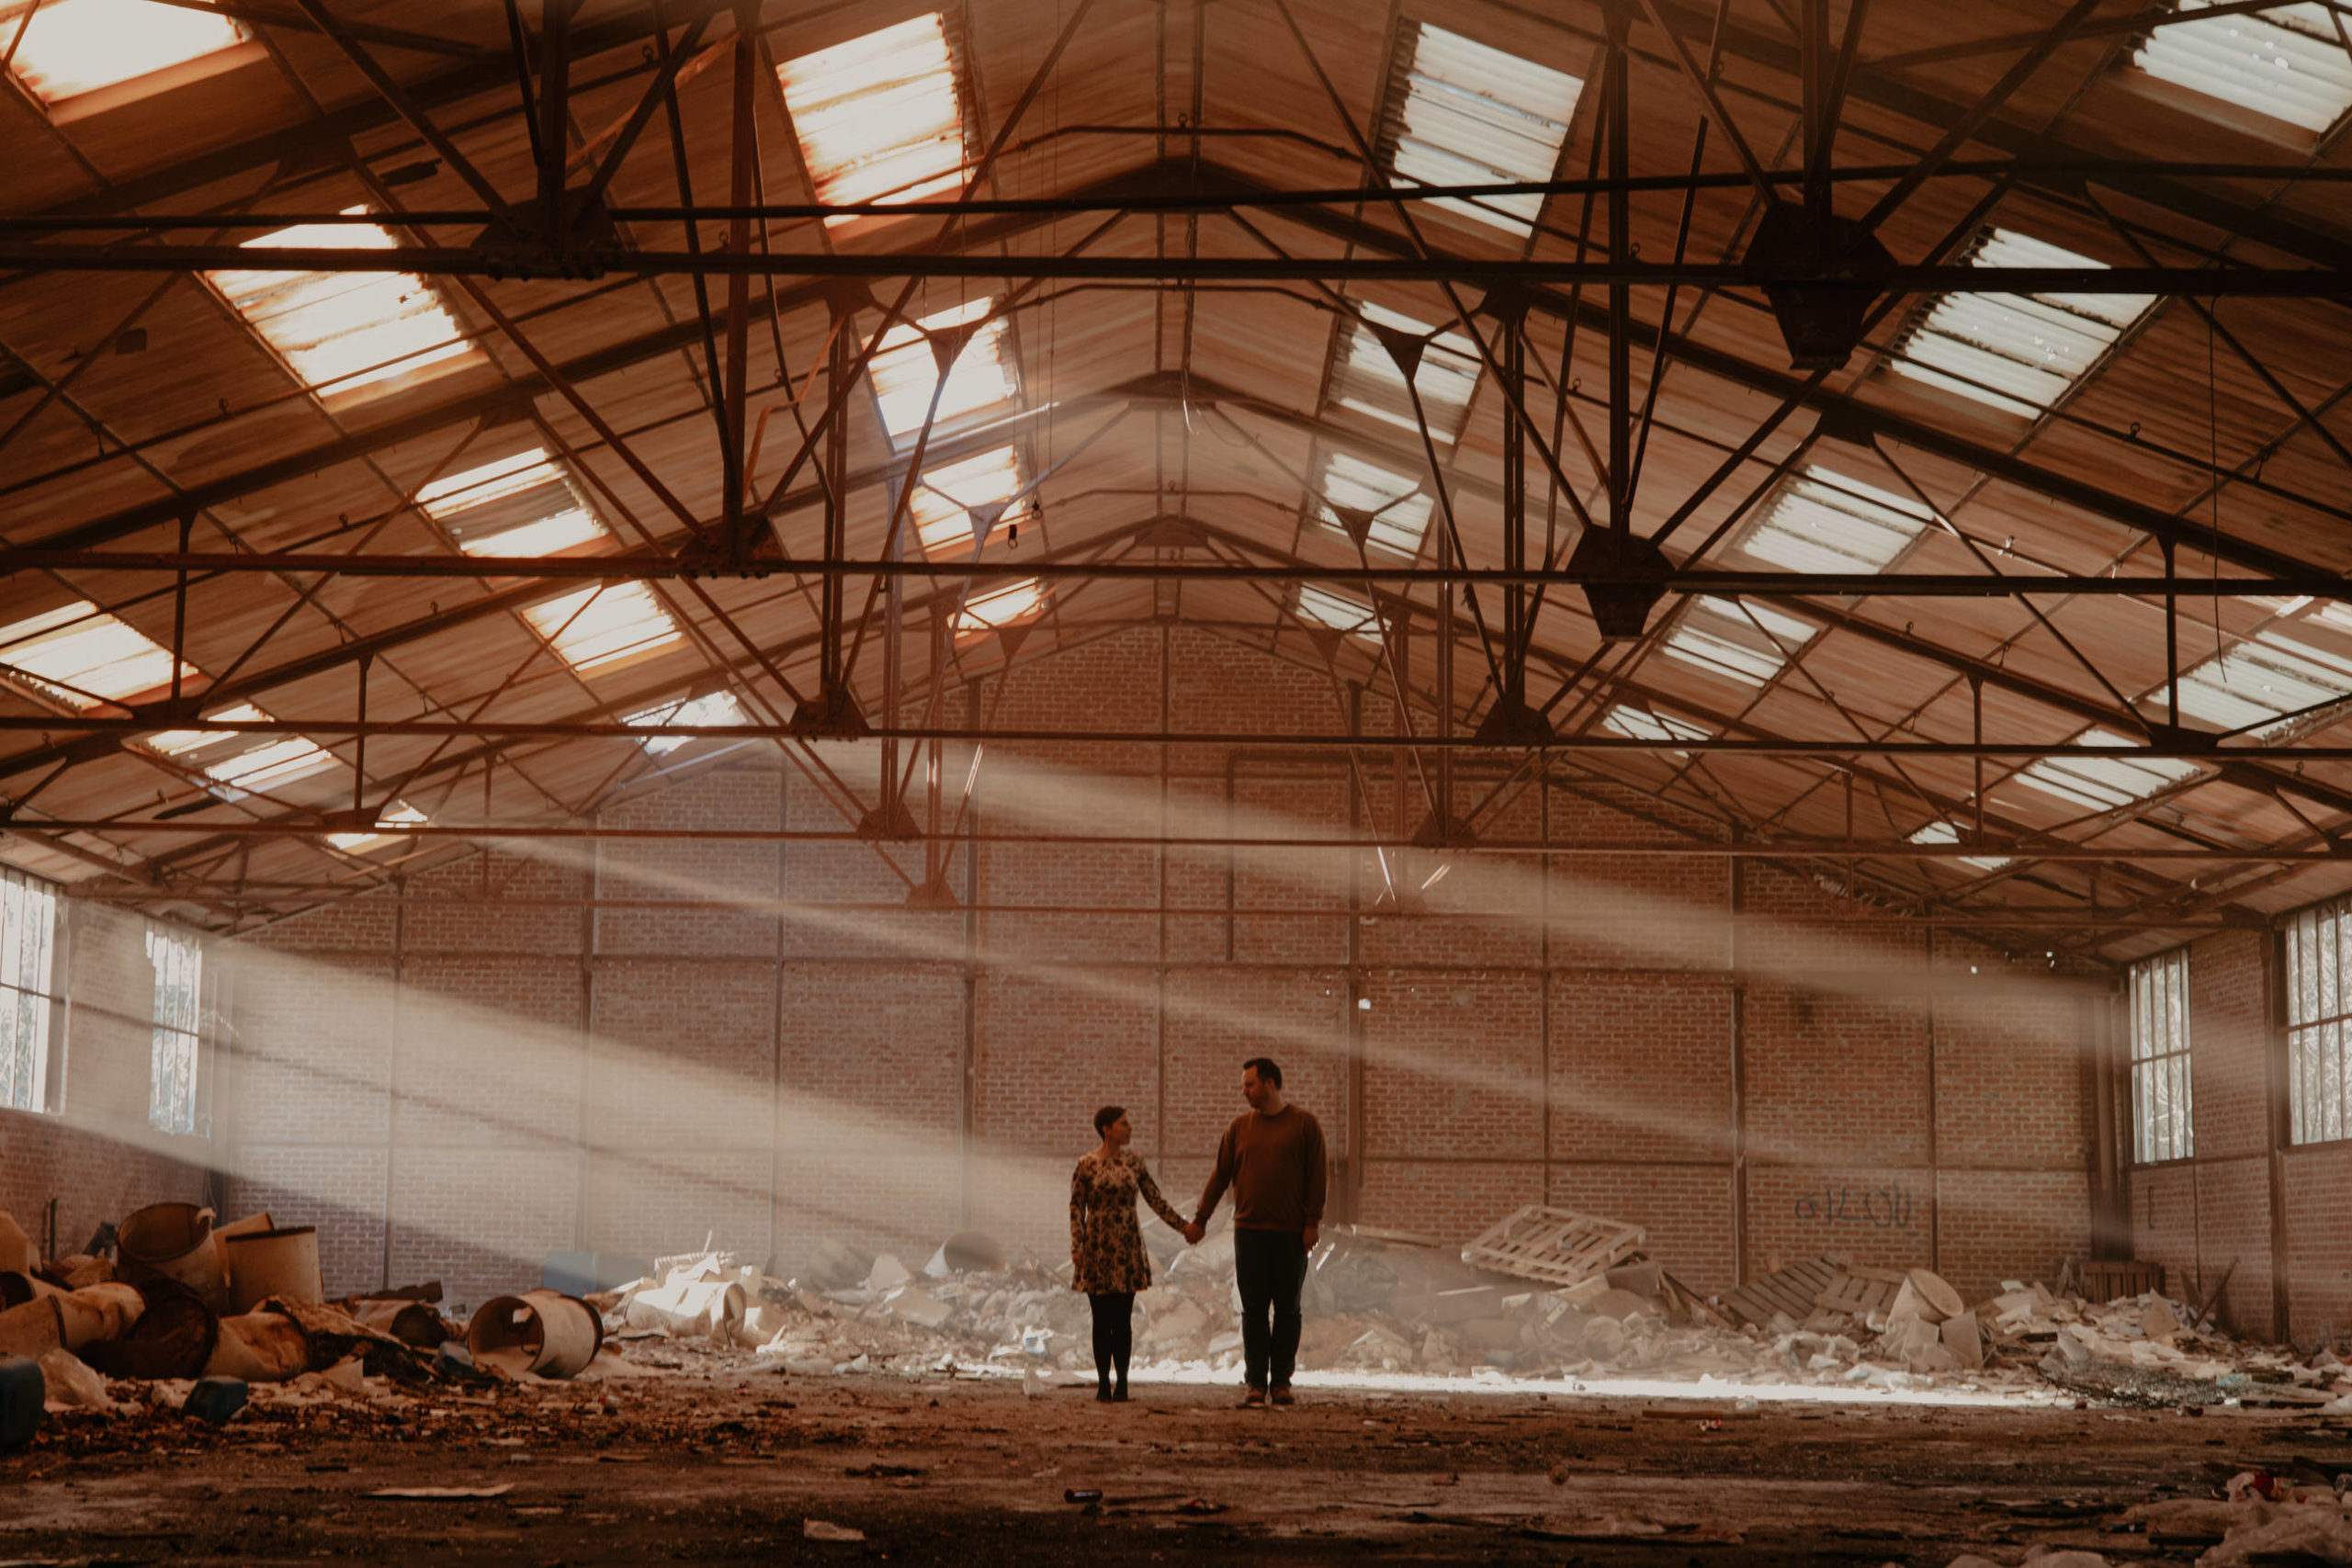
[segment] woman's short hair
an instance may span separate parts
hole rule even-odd
[[[1126,1114],[1124,1106],[1107,1105],[1098,1110],[1094,1116],[1093,1124],[1098,1134],[1105,1134],[1111,1126]]]

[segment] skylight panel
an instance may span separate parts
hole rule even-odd
[[[1449,446],[1456,439],[1480,375],[1476,346],[1465,336],[1451,330],[1438,333],[1425,344],[1409,389],[1401,369],[1373,329],[1375,325],[1412,338],[1427,338],[1432,328],[1399,312],[1368,302],[1356,306],[1363,321],[1342,320],[1332,384],[1332,402],[1419,434],[1412,393],[1417,390],[1432,438]]]
[[[733,694],[723,690],[695,698],[660,705],[627,716],[623,722],[630,727],[649,728],[670,725],[702,726],[741,725],[749,721]],[[692,742],[693,737],[649,735],[639,741],[649,756],[662,757]]]
[[[169,651],[127,624],[85,601],[79,601],[0,628],[0,670],[16,674],[52,700],[85,713],[105,702],[121,703],[168,689],[175,671]],[[183,680],[200,675],[192,665],[179,665]]]
[[[1302,583],[1298,586],[1295,602],[1296,614],[1303,619],[1342,632],[1379,640],[1381,630],[1374,606],[1311,584]]]
[[[335,833],[328,835],[329,842],[338,849],[354,853],[368,853],[389,846],[409,842],[409,836],[395,830],[401,828],[421,826],[428,821],[426,815],[403,802],[396,802],[390,810],[379,811],[377,819],[379,828],[374,831]]]
[[[1711,732],[1700,725],[1667,714],[1621,704],[1613,705],[1602,717],[1603,728],[1628,739],[1659,741],[1705,739]]]
[[[254,738],[243,731],[194,729],[165,731],[148,736],[141,744],[150,749],[175,758],[190,758],[201,751],[232,742],[257,744]],[[205,716],[210,721],[234,724],[266,722],[271,716],[253,704],[241,704]]]
[[[994,299],[986,297],[889,328],[868,366],[884,422],[894,445],[905,446],[920,433],[938,378],[937,363],[926,334],[967,326],[987,317]],[[1008,402],[1017,395],[1018,385],[1008,352],[1009,321],[1001,316],[978,327],[957,358],[940,400],[934,428]]]
[[[435,367],[442,372],[481,356],[435,293],[416,275],[401,272],[300,273],[233,269],[206,275],[229,303],[310,388],[331,401],[382,392],[393,380]],[[324,248],[395,251],[399,243],[380,224],[300,224],[245,242],[241,249]],[[347,216],[368,212],[363,204],[344,209]]]
[[[955,618],[954,630],[958,635],[970,635],[1001,628],[1040,614],[1046,605],[1041,581],[1029,578],[970,598]]]
[[[1810,640],[1816,629],[1813,625],[1761,604],[1746,605],[1699,597],[1666,641],[1664,653],[1680,661],[1742,684],[1760,686],[1779,673],[1787,661],[1780,646],[1795,650]]]
[[[247,731],[200,729],[164,731],[143,738],[140,745],[204,774],[220,787],[213,792],[231,800],[313,773],[338,763],[335,755],[302,736],[275,737]],[[204,716],[207,722],[235,724],[266,723],[273,716],[253,704],[240,704]]]
[[[934,12],[781,64],[776,73],[820,203],[906,203],[960,191],[967,158],[959,91],[943,17]],[[829,227],[860,220],[862,214],[840,214],[826,219]]]
[[[525,617],[573,669],[583,676],[606,671],[658,654],[683,640],[679,629],[644,582],[630,581],[587,588],[525,608]]]
[[[465,554],[480,557],[529,557],[559,554],[607,536],[602,524],[580,503],[565,474],[542,449],[535,448],[433,481],[417,491],[417,505],[429,516],[447,528]]]
[[[1930,510],[1915,500],[1809,464],[1782,488],[1767,516],[1741,545],[1746,553],[1793,571],[1817,573],[1880,572],[1892,564],[1934,520]]]
[[[1010,445],[953,464],[925,469],[908,505],[921,547],[931,555],[970,551],[976,543],[977,510],[999,506],[1019,493],[1024,483],[1016,449]]]
[[[2178,682],[2179,711],[2227,731],[2260,729],[2283,717],[2352,697],[2352,661],[2275,633],[2263,633],[2252,641],[2239,644],[2182,673]],[[2169,685],[2157,687],[2145,700],[2154,705],[2167,702]]]
[[[1383,125],[1380,151],[1390,171],[1404,181],[1430,186],[1539,182],[1552,179],[1583,84],[1579,79],[1422,22],[1400,49]],[[1545,198],[1539,193],[1465,198],[1441,197],[1429,204],[1523,236],[1530,233]]]
[[[236,794],[261,791],[304,777],[335,764],[335,757],[307,738],[296,736],[266,741],[204,767],[202,771],[219,784],[236,786]]]
[[[2263,12],[2173,22],[2154,28],[2133,56],[2134,64],[2153,76],[2319,133],[2328,130],[2352,105],[2352,61],[2326,6],[2307,3],[2278,6]],[[2209,8],[2213,0],[2179,0],[2174,14],[2186,17]]]
[[[1904,334],[1891,366],[1895,372],[2010,412],[2034,418],[2053,405],[2155,300],[2149,295],[2081,293],[1953,293],[1939,297],[1926,316]],[[1970,260],[1981,267],[2102,268],[2106,265],[2027,236],[1994,228]]]
[[[2132,805],[2199,776],[2200,771],[2192,763],[2176,759],[2118,756],[2044,758],[2030,764],[2017,775],[2020,783],[2093,810],[2107,811]],[[2104,728],[2093,728],[2077,736],[2070,744],[2121,750],[2135,748],[2135,742]]]
[[[1365,542],[1409,559],[1419,555],[1433,508],[1433,499],[1415,478],[1396,472],[1345,453],[1327,451],[1319,457],[1315,481],[1323,498],[1322,521],[1344,534],[1338,508],[1371,513]]]
[[[1925,825],[1907,838],[1910,843],[1923,845],[1956,845],[1961,842],[1961,830],[1957,825],[1947,821],[1936,821]],[[1985,870],[1996,870],[2010,863],[2007,857],[1958,856],[1962,863]]]
[[[10,62],[10,71],[43,104],[53,107],[78,96],[214,56],[243,41],[244,30],[228,17],[143,0],[48,0],[33,12]],[[24,5],[0,5],[0,53],[5,51],[25,15]]]

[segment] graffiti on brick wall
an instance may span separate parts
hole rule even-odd
[[[1899,1182],[1881,1187],[1852,1188],[1845,1186],[1816,1189],[1798,1196],[1793,1202],[1795,1218],[1802,1223],[1835,1225],[1854,1224],[1883,1230],[1916,1231],[1914,1198],[1909,1189]]]

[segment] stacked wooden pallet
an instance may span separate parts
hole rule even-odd
[[[1802,1323],[1819,1310],[1818,1301],[1846,1274],[1842,1260],[1829,1255],[1800,1261],[1746,1283],[1721,1297],[1724,1310],[1741,1325],[1765,1328],[1776,1314],[1784,1314],[1792,1322]]]
[[[1576,1284],[1636,1256],[1646,1235],[1643,1228],[1541,1204],[1531,1204],[1504,1219],[1462,1249],[1464,1263],[1561,1287]]]

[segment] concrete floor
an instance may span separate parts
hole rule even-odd
[[[1266,1562],[1945,1563],[1965,1550],[2013,1562],[2032,1544],[2087,1547],[2119,1561],[2192,1562],[2200,1547],[2109,1529],[2123,1508],[2159,1497],[2210,1495],[2235,1468],[2299,1455],[2352,1471],[2352,1432],[2344,1419],[2263,1413],[1762,1404],[1510,1392],[1404,1393],[1307,1389],[1295,1410],[1241,1411],[1227,1388],[1138,1383],[1135,1404],[1099,1406],[1087,1387],[1026,1394],[1009,1380],[811,1378],[736,1372],[503,1389],[480,1397],[427,1388],[416,1402],[332,1399],[300,1409],[252,1408],[220,1429],[167,1413],[53,1416],[32,1449],[0,1458],[0,1563],[413,1562],[525,1564],[914,1562],[1119,1564],[1233,1558]],[[404,1499],[369,1495],[391,1487],[508,1488],[492,1498]],[[808,1540],[810,1518],[865,1531],[863,1543]],[[1099,1489],[1100,1505],[1066,1502],[1069,1488]]]

